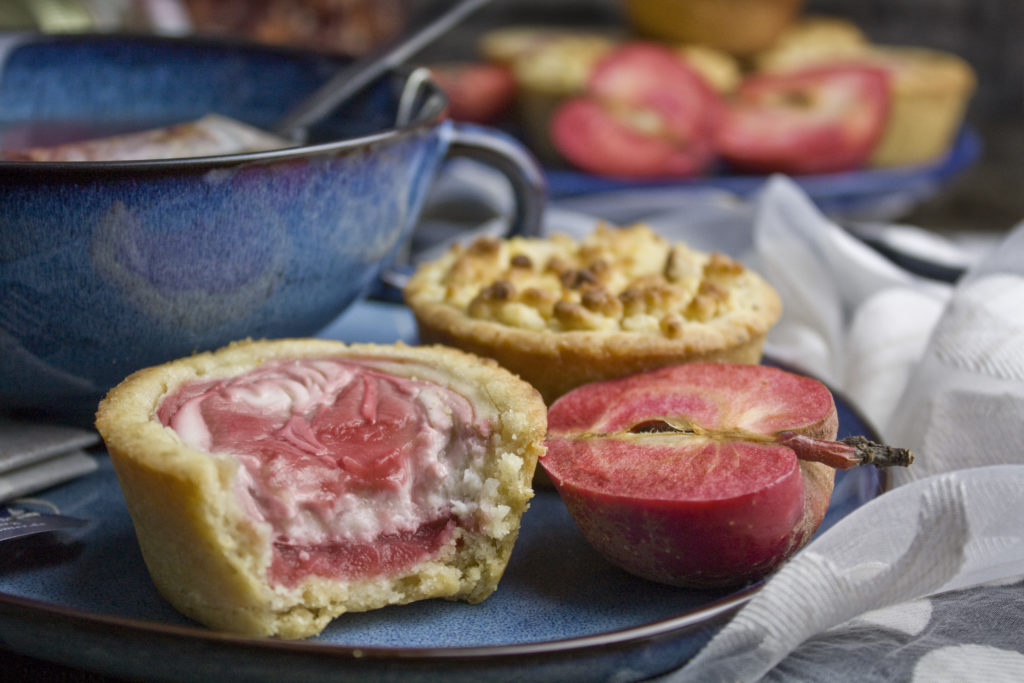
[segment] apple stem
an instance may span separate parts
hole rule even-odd
[[[800,459],[824,463],[836,469],[843,470],[858,466],[871,464],[877,467],[908,466],[914,461],[914,454],[908,449],[888,446],[874,442],[862,436],[851,436],[839,441],[829,441],[814,438],[792,432],[780,432],[777,436],[777,442],[792,449]]]
[[[874,442],[862,436],[852,436],[844,438],[842,442],[855,448],[862,458],[862,464],[872,464],[879,468],[884,467],[900,466],[905,467],[913,463],[915,456],[908,448],[888,446]]]

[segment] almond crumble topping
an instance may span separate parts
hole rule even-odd
[[[705,322],[733,308],[733,294],[749,271],[740,263],[721,253],[703,253],[682,244],[672,244],[643,224],[622,229],[602,224],[581,243],[559,233],[545,240],[515,238],[503,241],[488,237],[454,249],[449,265],[440,282],[439,299],[465,312],[470,318],[494,321],[521,329],[627,331],[657,332],[671,339],[680,335],[686,322]]]

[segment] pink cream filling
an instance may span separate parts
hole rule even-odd
[[[235,488],[244,509],[256,521],[271,527],[273,552],[269,580],[290,587],[309,575],[349,579],[396,574],[438,554],[451,540],[456,528],[473,526],[474,503],[458,473],[481,463],[491,428],[487,420],[477,418],[469,401],[459,393],[435,383],[388,374],[369,360],[313,358],[270,362],[240,376],[191,382],[164,398],[155,417],[174,430],[186,444],[219,457],[225,453],[241,463]]]

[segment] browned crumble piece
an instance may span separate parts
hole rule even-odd
[[[563,272],[572,269],[572,264],[567,260],[562,257],[556,255],[551,257],[548,261],[545,267],[546,271],[555,273],[560,277]]]
[[[678,338],[682,335],[684,327],[684,321],[678,314],[672,313],[664,317],[660,322],[660,326],[661,330],[666,337],[673,338]]]
[[[481,289],[475,298],[470,302],[469,311],[473,317],[485,318],[493,318],[494,309],[504,303],[512,300],[515,294],[515,288],[511,283],[505,280],[498,280]]]
[[[599,258],[590,262],[587,266],[587,270],[595,276],[599,280],[603,282],[607,280],[611,273],[611,267],[607,259],[603,258]]]
[[[528,255],[520,253],[513,256],[510,261],[510,266],[514,268],[531,269],[533,268],[533,262]]]
[[[587,329],[587,317],[584,309],[580,304],[569,301],[562,300],[555,303],[553,312],[554,316],[559,322],[563,329],[570,330]]]
[[[678,288],[663,283],[659,283],[648,287],[643,292],[646,313],[656,314],[664,313],[674,309],[681,303],[682,293]]]
[[[560,275],[561,282],[567,289],[578,289],[585,285],[597,283],[599,279],[590,269],[574,269],[563,271]]]
[[[623,308],[622,302],[618,298],[602,287],[589,287],[581,294],[581,303],[587,309],[609,318],[616,318],[621,315]]]
[[[478,238],[468,248],[459,250],[457,256],[445,278],[443,283],[457,285],[469,283],[477,283],[490,280],[498,265],[497,260],[500,254],[500,243],[492,238]]]
[[[578,262],[588,264],[599,260],[603,260],[606,256],[606,249],[602,246],[582,244],[579,248],[577,255]]]
[[[468,253],[479,255],[493,255],[500,251],[501,243],[497,238],[486,236],[477,238],[468,247]]]
[[[705,273],[710,276],[715,275],[741,275],[744,271],[744,266],[739,262],[720,252],[712,252],[705,267]]]
[[[686,257],[687,251],[682,247],[677,245],[670,250],[666,259],[664,271],[665,278],[670,282],[678,282],[687,277],[695,276],[700,274],[696,265],[691,258]]]
[[[526,305],[535,306],[552,305],[557,297],[553,292],[535,287],[525,289],[522,293],[521,299]]]
[[[690,320],[707,321],[716,315],[720,304],[724,304],[728,299],[728,291],[712,282],[708,281],[702,281],[697,294],[687,307],[685,314]]]
[[[643,312],[644,308],[644,294],[642,289],[635,287],[630,287],[623,290],[619,295],[619,299],[623,306],[623,315],[630,316]]]

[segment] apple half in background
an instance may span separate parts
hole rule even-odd
[[[568,99],[556,110],[550,122],[550,137],[557,151],[573,166],[592,174],[633,179],[695,176],[705,172],[715,158],[714,131],[722,105],[720,98],[703,77],[668,47],[645,42],[631,42],[618,47],[600,61],[591,73],[585,95]]]
[[[429,68],[433,79],[445,93],[449,101],[449,114],[453,120],[481,124],[494,123],[508,112],[514,101],[517,86],[511,70],[507,66],[469,61],[432,64]]]
[[[810,539],[825,516],[833,486],[834,470],[872,462],[878,466],[908,465],[914,457],[908,451],[880,446],[857,436],[837,443],[838,417],[831,392],[818,381],[769,366],[717,363],[691,363],[582,386],[564,395],[549,408],[547,454],[540,461],[587,541],[611,562],[640,577],[667,584],[701,588],[744,584],[769,574]]]
[[[716,131],[716,143],[719,154],[733,168],[740,171],[759,173],[815,174],[855,170],[866,164],[882,136],[890,108],[889,76],[884,69],[858,64],[811,67],[793,72],[756,74],[745,79],[724,111],[722,120]]]

